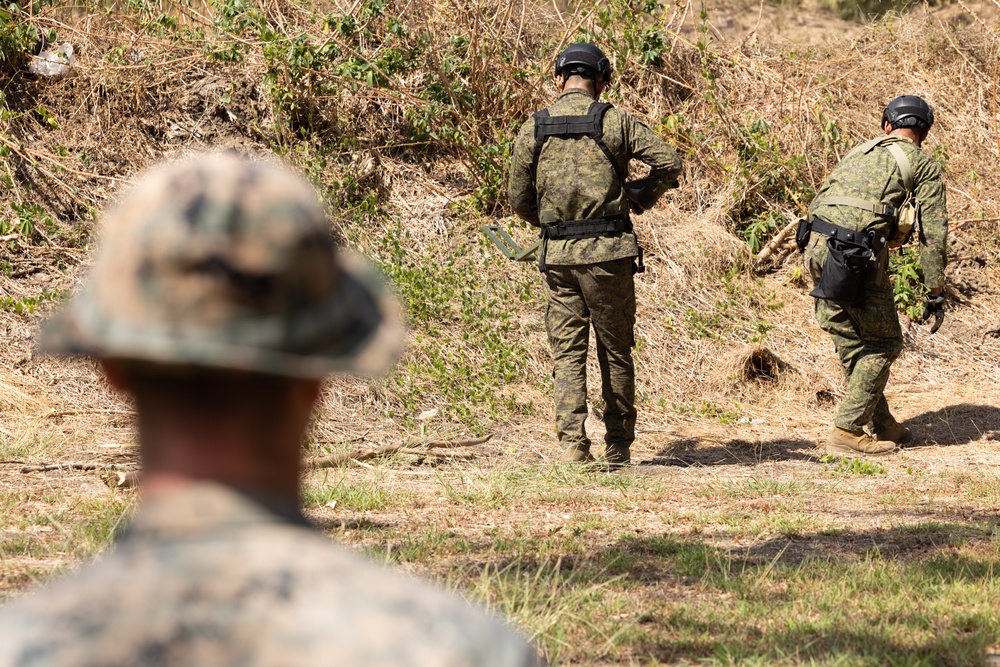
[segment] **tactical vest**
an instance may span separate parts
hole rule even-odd
[[[625,174],[603,139],[603,120],[606,112],[614,106],[609,103],[602,103],[594,101],[591,105],[586,115],[564,116],[551,116],[547,108],[533,114],[535,143],[531,169],[533,184],[536,179],[537,167],[542,150],[547,140],[552,137],[563,138],[586,136],[591,138],[603,152],[617,175],[620,186],[625,180]]]
[[[903,203],[898,209],[889,204],[842,196],[831,196],[821,199],[817,204],[817,209],[821,206],[848,206],[871,212],[877,216],[890,220],[890,226],[887,244],[889,248],[897,248],[908,242],[915,227],[923,242],[923,235],[920,226],[920,201],[915,197],[912,171],[909,159],[897,143],[903,140],[888,134],[866,142],[856,147],[845,156],[844,160],[858,153],[868,154],[880,145],[886,148],[897,164],[906,192],[906,197]]]
[[[537,194],[537,167],[543,147],[549,138],[588,137],[594,141],[607,158],[617,177],[620,190],[623,191],[626,175],[611,151],[603,140],[603,122],[605,114],[614,105],[594,101],[585,115],[551,116],[546,108],[533,115],[535,140],[531,168],[532,184]],[[589,219],[561,221],[545,225],[540,232],[543,242],[539,257],[539,270],[545,271],[545,249],[547,239],[594,238],[622,232],[633,232],[629,215],[625,215]]]

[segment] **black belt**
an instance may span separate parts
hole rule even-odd
[[[633,227],[628,215],[597,219],[564,221],[548,224],[541,228],[539,235],[542,240],[539,256],[538,268],[542,272],[547,271],[546,258],[548,240],[596,238],[624,232],[633,232]],[[639,253],[639,267],[636,271],[641,272],[645,270],[642,261],[642,250],[640,246]]]
[[[835,225],[815,216],[811,216],[807,223],[809,232],[816,232],[840,241],[869,248],[876,254],[880,253],[887,241],[884,237],[878,236],[873,232],[864,232]],[[799,248],[804,249],[809,237],[805,237]],[[799,234],[797,231],[797,242],[799,242]]]
[[[540,237],[548,239],[566,239],[595,238],[612,234],[633,231],[629,216],[618,216],[610,218],[583,220],[561,221],[544,226],[540,232]]]

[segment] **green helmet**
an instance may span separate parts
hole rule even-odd
[[[308,182],[284,169],[230,156],[212,155],[176,163],[146,174],[105,218],[101,244],[82,290],[44,326],[40,343],[43,351],[167,365],[233,370],[316,379],[336,370],[369,374],[385,371],[400,352],[403,332],[396,300],[386,295],[379,276],[360,259],[336,250],[324,212]]]
[[[577,74],[589,77],[599,77],[605,84],[611,81],[611,65],[609,60],[602,50],[592,44],[580,42],[569,46],[557,57],[555,65],[555,73],[557,77]]]

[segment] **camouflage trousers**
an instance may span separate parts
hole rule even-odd
[[[891,286],[869,285],[867,298],[860,306],[844,306],[822,299],[816,299],[815,315],[820,327],[831,335],[847,377],[847,386],[844,397],[834,422],[836,427],[856,432],[870,425],[876,433],[893,421],[884,393],[892,363],[900,354],[903,344],[902,333],[895,307]]]
[[[632,257],[602,263],[572,266],[549,266],[545,274],[547,303],[546,327],[554,361],[554,386],[557,432],[560,443],[565,447],[588,448],[590,444],[585,427],[588,410],[586,369],[590,325],[594,329],[605,411],[606,443],[613,446],[628,446],[634,441],[636,419],[634,365],[632,355],[636,306]]]

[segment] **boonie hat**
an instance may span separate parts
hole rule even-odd
[[[226,369],[314,379],[336,371],[370,374],[386,371],[401,351],[403,332],[398,301],[387,293],[380,276],[363,259],[336,249],[323,209],[310,185],[301,177],[279,167],[226,155],[207,155],[170,164],[143,175],[132,190],[105,216],[101,242],[81,291],[42,328],[41,351],[166,365]]]

